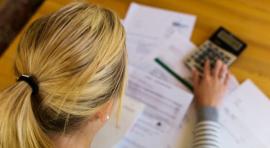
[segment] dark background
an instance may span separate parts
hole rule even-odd
[[[1,56],[5,50],[16,36],[31,17],[40,5],[42,4],[43,0],[0,0],[0,58]]]

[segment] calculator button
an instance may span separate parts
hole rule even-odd
[[[227,61],[231,60],[230,59],[230,57],[226,56],[223,58]]]
[[[195,67],[199,72],[203,72],[203,70],[202,66],[194,65]]]
[[[224,58],[225,54],[224,56],[224,53],[220,52],[222,53],[219,53],[219,56],[222,58]]]
[[[213,69],[215,66],[216,60],[211,60],[210,63],[210,67]]]

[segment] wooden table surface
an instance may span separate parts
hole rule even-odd
[[[213,31],[222,25],[238,36],[248,44],[248,48],[244,51],[237,61],[231,66],[232,73],[236,75],[237,79],[241,82],[246,79],[252,79],[270,98],[270,8],[269,10],[270,0],[189,0],[135,0],[135,2],[180,12],[190,13],[196,15],[197,19],[194,31],[192,37],[192,41],[197,45],[199,45],[206,40]],[[15,82],[15,79],[12,68],[17,45],[20,35],[20,33],[5,53],[0,59],[0,89],[1,89]],[[132,2],[129,0],[89,0],[92,2],[114,10],[118,13],[121,18],[124,18],[129,5]],[[46,0],[28,24],[37,18],[53,11],[70,2],[72,0]]]

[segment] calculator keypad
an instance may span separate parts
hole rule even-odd
[[[191,56],[186,62],[186,63],[189,68],[196,67],[199,71],[203,71],[203,67],[206,60],[209,59],[211,68],[214,68],[215,64],[218,59],[222,60],[225,64],[230,65],[235,59],[236,61],[236,56],[229,53],[223,49],[217,46],[210,41],[206,41],[201,47],[200,45],[200,50],[197,51],[193,54]]]

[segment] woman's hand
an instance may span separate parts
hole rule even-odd
[[[202,76],[200,76],[197,70],[193,70],[193,80],[194,92],[197,105],[201,107],[217,107],[223,98],[227,88],[230,74],[228,72],[227,66],[224,64],[219,60],[216,63],[215,68],[211,71],[209,60],[207,60],[204,65],[204,71]]]

